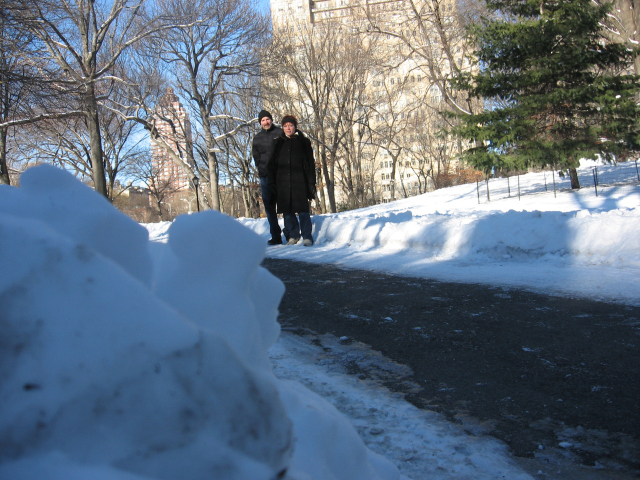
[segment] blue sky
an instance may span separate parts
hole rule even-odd
[[[266,12],[269,12],[270,10],[270,0],[257,0],[257,2],[260,8]]]

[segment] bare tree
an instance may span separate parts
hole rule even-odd
[[[374,77],[373,90],[376,99],[372,114],[369,119],[369,127],[372,132],[372,142],[376,144],[378,152],[384,153],[390,160],[384,160],[385,164],[389,163],[391,169],[389,183],[390,198],[393,202],[396,197],[399,162],[409,154],[412,142],[408,137],[414,134],[411,128],[411,120],[418,118],[423,101],[420,95],[420,90],[415,91],[412,87],[415,83],[416,74],[412,75],[405,70],[391,64],[380,68]]]
[[[146,139],[142,134],[142,130],[139,125],[124,120],[117,113],[110,111],[104,111],[101,115],[101,130],[103,138],[103,144],[107,184],[108,198],[112,200],[120,193],[116,188],[116,183],[119,178],[128,173],[132,165],[136,164],[141,157],[145,157],[148,153]]]
[[[419,68],[428,88],[434,87],[438,89],[444,102],[451,110],[462,113],[471,111],[473,106],[469,101],[468,97],[453,89],[449,81],[471,67],[469,59],[473,47],[465,41],[465,25],[474,21],[482,11],[481,3],[469,1],[433,0],[420,1],[408,0],[402,3],[402,7],[391,11],[377,10],[372,7],[367,7],[368,30],[396,39],[398,47],[398,53],[402,62],[409,58]]]
[[[39,121],[33,128],[29,129],[30,134],[22,139],[29,152],[36,152],[39,159],[73,172],[77,175],[90,180],[93,176],[90,135],[84,115],[64,119],[60,118]],[[103,162],[106,180],[107,196],[111,201],[118,193],[115,187],[117,181],[131,164],[136,161],[139,156],[144,154],[146,149],[142,145],[141,127],[134,123],[126,121],[126,117],[111,109],[99,104],[98,110]],[[104,93],[114,102],[123,98],[122,84],[112,83],[110,91]]]
[[[236,94],[223,89],[225,77],[248,73],[257,74],[259,65],[258,49],[264,44],[269,25],[264,15],[258,13],[251,0],[223,0],[216,2],[205,0],[183,0],[175,1],[161,0],[156,3],[166,15],[181,19],[184,26],[172,28],[153,38],[161,59],[172,67],[177,94],[186,100],[191,109],[193,122],[197,122],[198,134],[202,135],[205,144],[200,151],[207,165],[212,209],[220,210],[219,177],[219,167],[216,155],[217,138],[211,118],[216,115],[215,108],[218,97]]]
[[[233,200],[230,205],[229,213],[233,216],[243,213],[247,216],[258,217],[260,213],[258,197],[261,197],[258,174],[252,160],[252,140],[256,129],[254,125],[248,125],[244,128],[239,129],[235,135],[227,137],[218,143],[222,150],[220,158],[225,177],[232,193],[228,197]],[[239,75],[225,79],[226,90],[235,91],[237,95],[220,97],[216,110],[222,114],[211,118],[216,130],[224,132],[229,131],[237,124],[236,118],[252,118],[260,108],[260,100],[255,96],[257,80],[253,77]]]
[[[3,122],[0,126],[0,184],[11,184],[8,168],[7,157],[9,127],[8,123],[21,108],[25,93],[25,68],[23,55],[24,47],[28,45],[30,41],[29,37],[25,38],[17,28],[12,27],[10,20],[3,10],[3,14],[0,18],[0,122]]]
[[[371,143],[366,137],[369,132],[364,126],[360,125],[348,131],[341,143],[341,147],[344,154],[344,161],[336,163],[340,174],[338,180],[343,190],[347,195],[346,206],[349,210],[375,204],[375,190],[372,183],[375,163],[370,149]]]
[[[443,175],[442,168],[453,168],[453,161],[461,151],[461,145],[452,138],[442,133],[454,120],[450,113],[468,114],[483,108],[482,101],[469,98],[467,94],[453,88],[453,80],[477,67],[471,62],[473,45],[469,45],[465,38],[466,26],[476,21],[485,12],[484,3],[470,0],[407,0],[401,5],[392,3],[366,6],[365,14],[367,18],[366,30],[385,37],[392,46],[387,68],[403,75],[404,88],[399,98],[411,98],[410,102],[404,102],[404,111],[394,112],[399,115],[418,116],[428,128],[417,130],[415,124],[410,127],[393,124],[387,125],[387,131],[400,134],[389,140],[388,152],[395,164],[402,146],[409,155],[409,149],[422,152],[420,172],[431,171],[433,175]],[[392,172],[391,199],[395,198],[395,167]],[[429,146],[423,145],[426,140],[434,143]],[[440,157],[441,153],[448,155],[447,160]],[[403,141],[413,136],[414,142]],[[387,107],[390,111],[393,104],[391,100]],[[428,149],[429,160],[424,155]]]
[[[374,66],[373,43],[370,39],[354,34],[349,27],[339,24],[328,23],[312,26],[310,30],[297,37],[295,42],[275,42],[263,73],[268,81],[264,91],[274,104],[278,101],[280,111],[298,115],[302,128],[318,145],[318,161],[321,174],[318,183],[324,211],[336,212],[336,172],[347,177],[352,173],[352,168],[340,163],[346,161],[345,152],[341,149],[345,141],[363,120],[366,113],[366,95],[369,73]],[[344,185],[352,184],[353,178],[344,178]],[[327,193],[328,207],[324,197],[324,188]]]
[[[212,137],[213,144],[217,146],[210,150],[207,146],[202,130],[192,131],[191,123],[185,115],[175,109],[178,101],[171,88],[166,89],[167,81],[162,72],[155,68],[157,63],[146,61],[142,55],[138,64],[128,69],[129,83],[134,86],[130,90],[129,105],[122,104],[114,105],[114,110],[127,120],[140,125],[146,130],[157,148],[162,150],[167,160],[176,164],[186,174],[191,189],[195,193],[194,176],[200,179],[197,186],[200,205],[205,208],[214,208],[209,183],[210,178],[208,158],[210,154],[215,157],[216,179],[220,176],[220,167],[226,168],[226,164],[218,160],[218,154],[226,152],[223,147],[229,143],[234,160],[237,156],[234,149],[249,144],[247,131],[258,119],[253,119],[246,121],[230,113],[225,113],[208,117],[211,127],[222,129],[224,133]],[[220,104],[216,102],[216,109],[223,110]],[[220,196],[217,187],[219,206],[221,207]],[[237,93],[229,98],[239,98]],[[168,102],[167,95],[173,98]],[[228,126],[232,130],[224,131]]]
[[[39,121],[49,121],[56,118],[69,117],[79,113],[69,109],[73,103],[70,98],[61,97],[61,93],[51,78],[56,76],[56,68],[42,53],[42,45],[35,36],[26,29],[16,18],[16,11],[22,6],[9,1],[0,5],[0,184],[12,184],[9,172],[9,151],[13,148],[13,164],[20,162],[20,152],[27,150],[19,141],[10,142],[10,139],[28,139],[29,135],[24,130],[30,130],[27,126]]]
[[[169,200],[176,192],[173,182],[169,179],[163,179],[158,168],[153,163],[149,155],[140,155],[133,164],[129,166],[128,173],[131,178],[147,188],[155,204],[159,216],[161,220],[170,220],[172,213],[165,205],[169,205]]]
[[[12,6],[12,13],[25,28],[43,44],[50,59],[57,64],[61,73],[56,79],[58,86],[76,97],[85,121],[89,144],[91,174],[96,191],[108,197],[108,192],[105,177],[103,141],[100,125],[99,101],[108,89],[105,83],[120,80],[112,75],[113,69],[123,52],[152,31],[153,21],[145,21],[143,15],[146,0],[114,0],[110,2],[101,2],[73,0],[22,0]]]

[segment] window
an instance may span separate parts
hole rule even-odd
[[[438,103],[442,101],[442,95],[440,90],[436,85],[432,85],[430,88],[430,92],[429,92],[433,102]]]

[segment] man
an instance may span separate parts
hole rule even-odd
[[[273,119],[271,113],[263,109],[258,116],[259,122],[262,128],[260,132],[254,136],[252,147],[252,152],[255,164],[259,172],[261,188],[261,193],[265,210],[270,228],[271,239],[267,242],[270,245],[278,245],[283,244],[281,234],[284,233],[286,240],[289,240],[288,232],[285,227],[284,232],[280,228],[277,217],[275,201],[272,202],[268,182],[268,166],[274,146],[275,139],[282,135],[282,129],[273,125]]]

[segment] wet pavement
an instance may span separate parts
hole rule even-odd
[[[554,478],[599,479],[640,479],[640,307],[545,295],[521,290],[473,284],[450,283],[278,259],[265,259],[263,265],[287,285],[280,309],[279,320],[284,329],[305,336],[332,334],[347,343],[361,342],[393,362],[410,367],[409,373],[379,380],[391,390],[404,393],[406,399],[417,407],[441,413],[473,435],[491,435],[503,441],[535,478],[552,478],[537,468],[541,465],[578,465],[581,473],[572,472]],[[377,375],[364,363],[353,361],[347,367],[350,373],[364,377]]]

